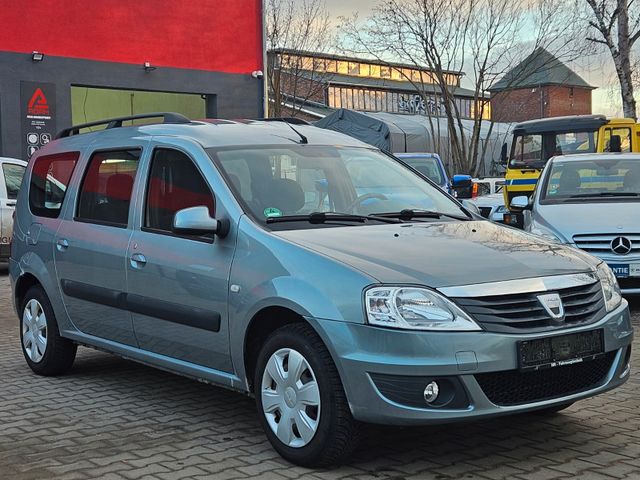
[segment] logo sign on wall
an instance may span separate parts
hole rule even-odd
[[[47,144],[53,139],[56,131],[55,110],[56,105],[55,100],[55,85],[50,83],[30,82],[21,82],[22,133],[24,145],[24,156],[28,159],[40,148]]]

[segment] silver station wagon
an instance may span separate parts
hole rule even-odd
[[[406,164],[348,136],[291,121],[192,121],[175,113],[145,115],[160,120],[156,124],[123,126],[130,118],[107,120],[103,130],[85,133],[87,124],[67,129],[30,159],[18,200],[10,265],[10,274],[25,360],[37,375],[58,375],[71,369],[78,345],[90,346],[183,375],[253,395],[266,436],[282,457],[300,465],[321,466],[342,462],[356,446],[362,422],[403,425],[433,424],[534,411],[553,413],[574,402],[613,389],[628,380],[632,331],[627,304],[608,265],[587,253],[487,221],[474,214]]]

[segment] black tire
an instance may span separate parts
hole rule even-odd
[[[283,326],[271,334],[261,349],[257,359],[254,382],[255,395],[259,418],[267,437],[274,448],[283,458],[297,465],[308,467],[325,467],[339,464],[348,458],[359,443],[360,435],[360,426],[352,417],[338,372],[329,352],[320,338],[309,325],[300,323]],[[292,447],[283,443],[273,431],[263,411],[261,393],[263,374],[268,361],[275,352],[285,348],[292,349],[300,353],[313,370],[320,395],[320,411],[317,429],[311,440],[304,446]]]
[[[27,363],[34,373],[44,376],[54,376],[66,373],[71,367],[75,359],[77,349],[77,345],[71,341],[60,336],[57,322],[50,302],[46,294],[41,286],[37,285],[29,289],[22,300],[20,307],[20,338],[22,350]],[[23,321],[23,317],[25,314],[25,309],[31,300],[36,300],[41,306],[46,318],[46,345],[44,353],[40,359],[35,361],[31,358],[25,347]]]
[[[562,411],[571,406],[575,402],[569,402],[549,407],[534,411],[531,413],[538,415],[543,415],[551,416],[555,415]]]

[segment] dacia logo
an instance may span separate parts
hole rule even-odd
[[[557,321],[561,321],[564,317],[565,313],[564,307],[560,295],[556,293],[549,293],[551,294],[537,295],[538,300],[541,304],[549,316],[553,319]]]

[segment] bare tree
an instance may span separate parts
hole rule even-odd
[[[630,118],[637,119],[636,101],[634,95],[634,83],[638,81],[634,76],[632,54],[632,50],[635,43],[640,37],[640,6],[637,0],[585,0],[589,7],[589,25],[598,35],[587,37],[588,41],[606,46],[610,53],[614,63],[620,87],[624,116]]]
[[[482,135],[486,138],[492,133],[493,121],[483,121],[490,106],[486,91],[520,60],[542,47],[564,57],[572,41],[572,36],[564,14],[560,20],[559,7],[554,0],[384,0],[375,7],[372,15],[362,23],[356,17],[344,19],[341,27],[343,49],[352,53],[369,55],[384,63],[391,58],[429,69],[434,76],[426,82],[435,83],[443,114],[447,121],[449,158],[455,171],[475,174],[481,169],[485,158],[488,142],[482,142]],[[450,72],[466,73],[472,84],[474,106],[472,129],[465,127],[464,116],[456,96],[457,85],[452,85]],[[418,82],[409,79],[418,93],[426,97],[431,94],[423,78]],[[524,69],[522,76],[531,75],[536,72]],[[515,85],[520,79],[512,76],[509,81]],[[440,124],[430,119],[431,125]],[[435,139],[437,131],[431,130]],[[526,30],[526,39],[521,33]]]
[[[324,0],[266,0],[267,77],[269,97],[269,117],[282,117],[285,103],[290,106],[286,111],[288,115],[296,116],[307,100],[324,94],[324,78],[327,74],[321,66],[311,61],[304,60],[298,53],[322,51],[326,49],[330,39],[330,21]]]

